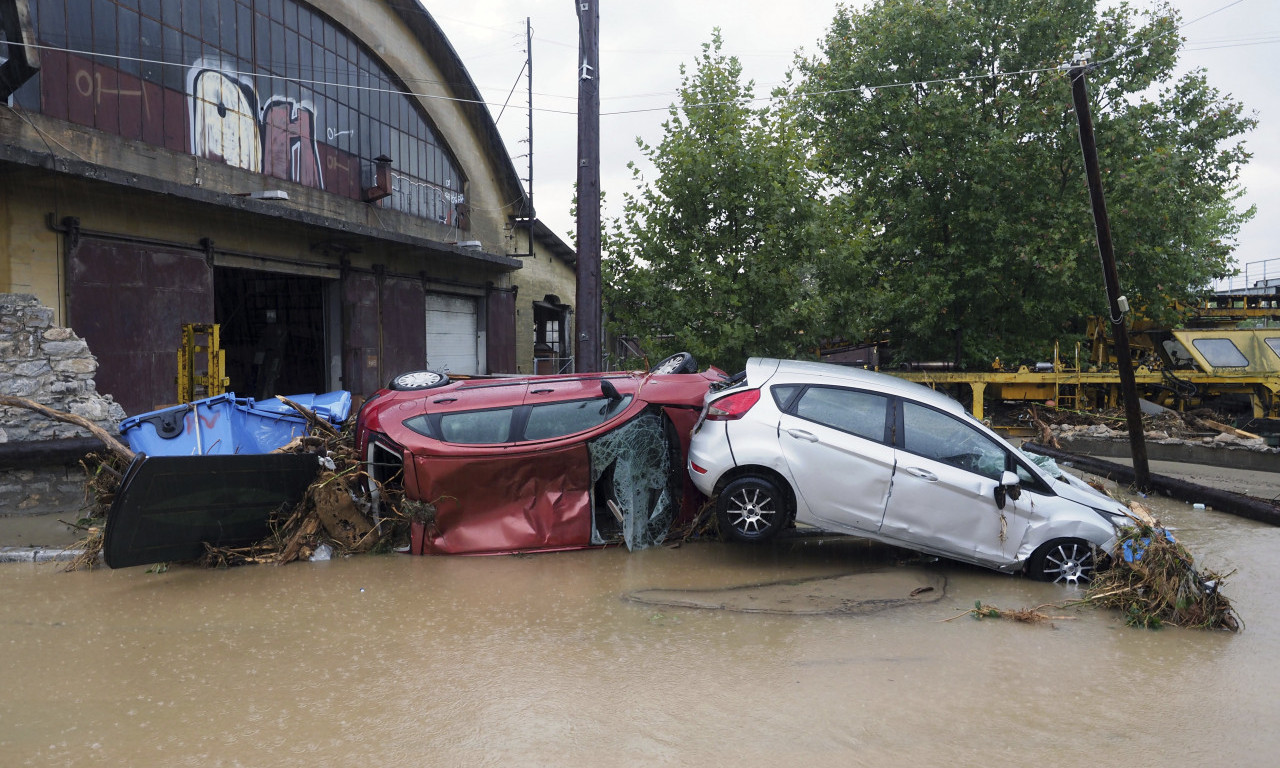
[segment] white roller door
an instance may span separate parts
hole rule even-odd
[[[477,313],[478,303],[474,298],[441,294],[426,293],[426,354],[429,367],[434,370],[442,370],[457,374],[479,374],[478,333]]]

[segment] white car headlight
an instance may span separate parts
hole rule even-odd
[[[1131,527],[1135,526],[1136,522],[1127,512],[1117,509],[1107,509],[1095,507],[1090,507],[1100,516],[1118,529],[1124,527]]]

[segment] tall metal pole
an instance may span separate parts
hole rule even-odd
[[[1096,228],[1099,252],[1103,268],[1118,366],[1129,434],[1136,486],[1144,491],[1150,488],[1150,474],[1125,318],[1128,307],[1120,291],[1109,222],[1101,181],[1087,89],[1085,62],[1081,61],[1070,67],[1069,74],[1072,81],[1073,101],[1079,124],[1080,141]]]
[[[577,328],[575,350],[577,372],[598,372],[602,368],[601,337],[602,316],[600,278],[600,181],[598,45],[599,0],[574,0],[579,20],[580,44],[578,123],[576,316]]]

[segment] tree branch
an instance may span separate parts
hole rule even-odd
[[[112,435],[83,417],[59,411],[53,409],[28,399],[15,396],[0,395],[0,406],[19,408],[34,411],[48,418],[78,426],[86,430],[95,437],[102,441],[111,452],[119,456],[127,463],[133,460],[135,454]]]

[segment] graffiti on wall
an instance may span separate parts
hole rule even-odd
[[[232,166],[323,189],[324,183],[316,136],[317,122],[314,107],[309,101],[274,95],[261,101],[251,79],[221,65],[215,60],[199,59],[187,71],[187,93],[191,116],[190,127],[191,151],[194,156],[220,160]]]
[[[449,226],[460,225],[458,205],[466,200],[463,193],[434,184],[420,181],[392,172],[392,193],[396,202],[394,207],[398,210],[415,212],[426,218]]]
[[[91,71],[92,65],[86,64],[76,67],[71,77],[76,92],[80,96],[90,100],[97,108],[101,105],[105,97],[118,99],[123,107],[127,101],[136,101],[137,106],[132,108],[138,109],[146,120],[151,120],[151,105],[146,89],[141,87],[131,88],[111,87],[104,83],[104,73],[100,71]]]

